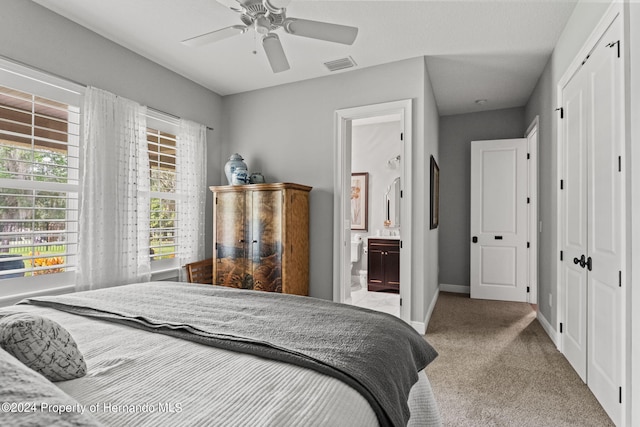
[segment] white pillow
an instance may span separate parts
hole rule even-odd
[[[86,374],[86,363],[75,342],[67,330],[52,320],[41,316],[25,313],[17,313],[0,318],[0,346],[5,350],[30,368],[44,376],[51,381],[63,381],[81,377]]]

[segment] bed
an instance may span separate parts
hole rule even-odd
[[[0,309],[0,322],[22,317],[52,320],[72,337],[86,364],[86,376],[52,383],[0,348],[0,425],[19,425],[197,426],[436,426],[441,424],[437,406],[424,369],[437,355],[436,351],[408,325],[393,316],[360,308],[312,298],[176,282],[150,282],[64,295],[26,299],[17,305]]]

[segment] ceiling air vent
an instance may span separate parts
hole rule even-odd
[[[332,72],[344,69],[353,67],[357,65],[353,59],[349,55],[349,57],[344,58],[327,62],[324,63],[328,70]]]

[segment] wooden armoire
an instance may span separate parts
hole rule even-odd
[[[308,295],[309,269],[309,194],[311,187],[290,183],[257,184],[209,187],[214,196],[213,229],[214,260],[213,265],[213,284],[239,288],[303,295]]]

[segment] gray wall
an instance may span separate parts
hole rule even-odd
[[[296,182],[313,186],[310,198],[311,211],[310,242],[311,247],[310,296],[333,299],[333,205],[334,165],[334,112],[340,109],[405,99],[413,99],[413,171],[424,169],[425,152],[437,151],[437,113],[431,89],[425,90],[426,68],[422,57],[389,64],[347,72],[316,79],[228,96],[223,99],[224,120],[223,143],[223,157],[236,151],[242,154],[251,170],[261,170],[269,182]],[[426,239],[414,239],[412,279],[413,285],[412,320],[424,321],[425,301],[431,301],[438,283],[424,277],[427,270],[437,271],[437,256],[425,258]],[[414,173],[414,218],[424,216],[424,175]],[[418,236],[424,235],[423,223],[416,219],[413,232]],[[427,141],[424,137],[426,126],[431,130]]]
[[[387,164],[388,160],[402,153],[402,143],[400,139],[401,126],[399,121],[353,126],[352,131],[352,172],[367,172],[369,184],[368,193],[368,231],[354,230],[351,234],[359,234],[363,236],[376,236],[376,230],[381,231],[385,229],[384,224],[386,208],[384,202],[384,195],[387,189],[395,178],[400,177],[400,164],[396,162],[397,168],[393,169],[389,168]],[[393,226],[396,227],[392,209]],[[389,195],[393,199],[393,194]]]
[[[426,189],[430,189],[430,158],[432,154],[437,162],[440,163],[439,144],[440,135],[439,122],[439,116],[432,84],[430,77],[427,71],[426,57],[423,58],[425,70],[423,74],[424,105],[422,114],[425,118],[422,131],[421,140],[417,140],[414,144],[414,152],[417,152],[418,163],[414,160],[413,170],[414,180],[414,202],[420,204],[414,207],[414,235],[421,231],[424,244],[423,253],[414,253],[414,268],[419,266],[424,269],[424,286],[419,287],[414,296],[414,300],[419,298],[422,305],[419,320],[429,323],[426,316],[430,316],[435,304],[435,296],[439,288],[439,252],[438,245],[439,227],[432,230],[430,226],[429,214],[430,210],[430,196]]]
[[[476,140],[523,138],[526,125],[524,118],[524,107],[440,117],[440,160],[439,164],[441,177],[440,208],[441,208],[439,246],[440,274],[440,284],[469,286],[470,274],[470,166],[470,142]]]
[[[376,230],[382,233],[385,229],[384,224],[386,208],[384,202],[384,195],[387,189],[396,177],[400,177],[400,163],[396,163],[397,167],[393,170],[387,166],[388,160],[402,153],[402,142],[400,138],[401,124],[398,120],[389,122],[361,125],[354,125],[352,129],[352,159],[351,168],[352,172],[368,172],[368,230],[351,230],[351,236],[360,235],[363,239],[363,248],[366,248],[368,236],[376,236]],[[359,261],[353,264],[351,272],[352,276],[357,276],[359,270],[368,270],[367,257],[361,248]],[[390,195],[390,212],[393,223],[393,230],[398,231],[394,215],[395,199],[393,190]]]
[[[64,78],[103,89],[159,110],[213,127],[215,131],[209,131],[207,136],[208,176],[207,182],[211,185],[221,184],[219,136],[221,125],[221,97],[213,92],[90,31],[30,1],[20,0],[2,0],[2,12],[0,16],[0,55],[4,57]],[[207,190],[207,236],[212,236],[211,203],[211,193]],[[207,245],[208,256],[211,255],[211,245]]]
[[[557,251],[557,226],[556,222],[558,181],[557,172],[557,114],[554,110],[557,106],[557,90],[556,85],[609,6],[609,2],[579,2],[568,22],[526,106],[525,111],[525,127],[538,115],[539,117],[539,147],[538,151],[539,167],[538,199],[539,219],[542,223],[542,230],[539,241],[538,296],[539,310],[555,330],[557,322],[556,310],[557,292],[556,268],[559,257]],[[548,304],[551,295],[552,305]]]

